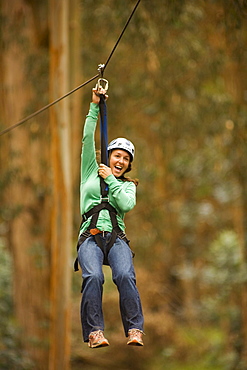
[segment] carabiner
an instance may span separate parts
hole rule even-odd
[[[103,89],[106,93],[107,92],[109,83],[108,82],[107,80],[103,78],[99,78],[97,83],[95,87],[96,90],[97,88],[97,90],[100,94]]]

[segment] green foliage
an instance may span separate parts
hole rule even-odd
[[[228,338],[233,338],[232,349],[229,350],[224,362],[222,354],[221,359],[226,368],[233,368],[235,363],[239,363],[239,369],[244,369],[241,365],[241,361],[239,355],[239,350],[242,345],[242,337],[240,333],[242,325],[241,300],[241,294],[247,282],[247,267],[244,261],[240,245],[237,234],[231,230],[227,230],[221,232],[216,240],[210,245],[208,256],[208,265],[203,268],[201,277],[203,285],[206,287],[207,292],[202,299],[202,310],[205,319],[218,325],[227,332]]]
[[[237,234],[231,230],[228,230],[221,233],[217,239],[213,242],[209,250],[211,263],[214,264],[215,271],[217,273],[223,270],[227,271],[228,280],[234,282],[235,280],[240,281],[236,276],[239,272],[242,260],[241,251],[238,239]],[[222,283],[224,284],[226,281],[223,279]],[[221,279],[219,283],[221,285]]]
[[[31,364],[21,347],[20,340],[20,333],[14,319],[13,307],[12,284],[12,272],[10,255],[9,254],[4,246],[3,242],[0,238],[0,368],[3,370],[12,370],[23,369],[27,370],[32,368]]]
[[[209,258],[209,265],[203,269],[203,278],[205,283],[214,288],[217,293],[217,297],[224,303],[229,302],[230,294],[239,292],[241,285],[247,282],[247,267],[244,261],[239,241],[236,233],[231,230],[227,230],[221,232],[217,239],[212,243],[209,249],[208,260]]]
[[[247,269],[244,261],[240,244],[237,234],[232,230],[226,230],[221,232],[210,245],[204,256],[206,263],[198,267],[192,263],[188,263],[177,269],[177,276],[193,289],[196,287],[200,293],[200,301],[190,301],[192,308],[192,314],[193,320],[179,326],[177,330],[177,335],[179,338],[180,348],[179,353],[181,354],[184,347],[191,353],[185,360],[185,364],[188,360],[188,367],[192,363],[196,362],[196,358],[200,358],[200,369],[214,368],[218,369],[233,369],[238,363],[238,369],[245,369],[242,363],[240,354],[243,343],[243,338],[241,332],[242,323],[241,300],[241,293],[245,287],[247,279]],[[182,317],[186,317],[186,310],[189,307],[184,307],[185,312],[181,312]],[[175,360],[174,368],[176,369],[178,365]],[[199,351],[198,343],[201,343]]]
[[[227,230],[220,233],[219,237],[211,244],[208,256],[208,265],[203,268],[201,277],[203,285],[206,287],[207,294],[204,294],[202,301],[202,309],[206,318],[213,322],[221,323],[221,320],[227,322],[228,330],[236,335],[237,335],[241,326],[241,293],[247,281],[247,271],[246,264],[244,261],[238,238],[235,232],[231,230]]]

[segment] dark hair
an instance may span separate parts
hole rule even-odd
[[[130,172],[132,168],[131,163],[129,163],[129,165],[127,169],[124,174],[120,177],[118,178],[121,179],[123,181],[127,181],[132,182],[137,186],[139,182],[139,180],[137,179],[133,179],[129,177],[125,177],[124,175],[129,172]]]

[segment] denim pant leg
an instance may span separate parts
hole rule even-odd
[[[93,237],[89,237],[81,244],[78,253],[78,258],[82,271],[82,276],[83,280],[82,289],[81,312],[81,322],[84,342],[88,342],[88,337],[91,331],[104,330],[104,322],[102,308],[102,298],[104,278],[102,270],[103,258],[103,254],[101,250],[95,242]]]
[[[116,241],[110,250],[108,257],[109,264],[112,270],[112,277],[114,282],[117,286],[119,291],[119,298],[120,310],[125,333],[126,337],[128,334],[128,330],[134,328],[138,329],[143,331],[143,326],[144,322],[141,303],[139,293],[136,286],[136,281],[135,272],[134,268],[133,263],[132,253],[128,245],[121,239],[117,238]]]

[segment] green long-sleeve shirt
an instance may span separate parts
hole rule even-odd
[[[94,139],[99,110],[98,104],[91,103],[89,111],[85,122],[82,143],[81,166],[80,200],[80,208],[81,214],[83,214],[91,209],[91,208],[100,203],[100,178],[98,174],[98,165],[96,159],[95,143]],[[125,213],[131,210],[136,205],[136,185],[132,182],[119,180],[114,175],[110,175],[105,180],[109,188],[109,202],[118,212],[117,218],[119,226],[124,232],[125,230],[124,217]],[[112,226],[108,210],[102,210],[99,215],[97,224],[97,228],[103,231],[112,231]],[[91,218],[84,222],[81,227],[81,232],[85,231],[89,226]]]

